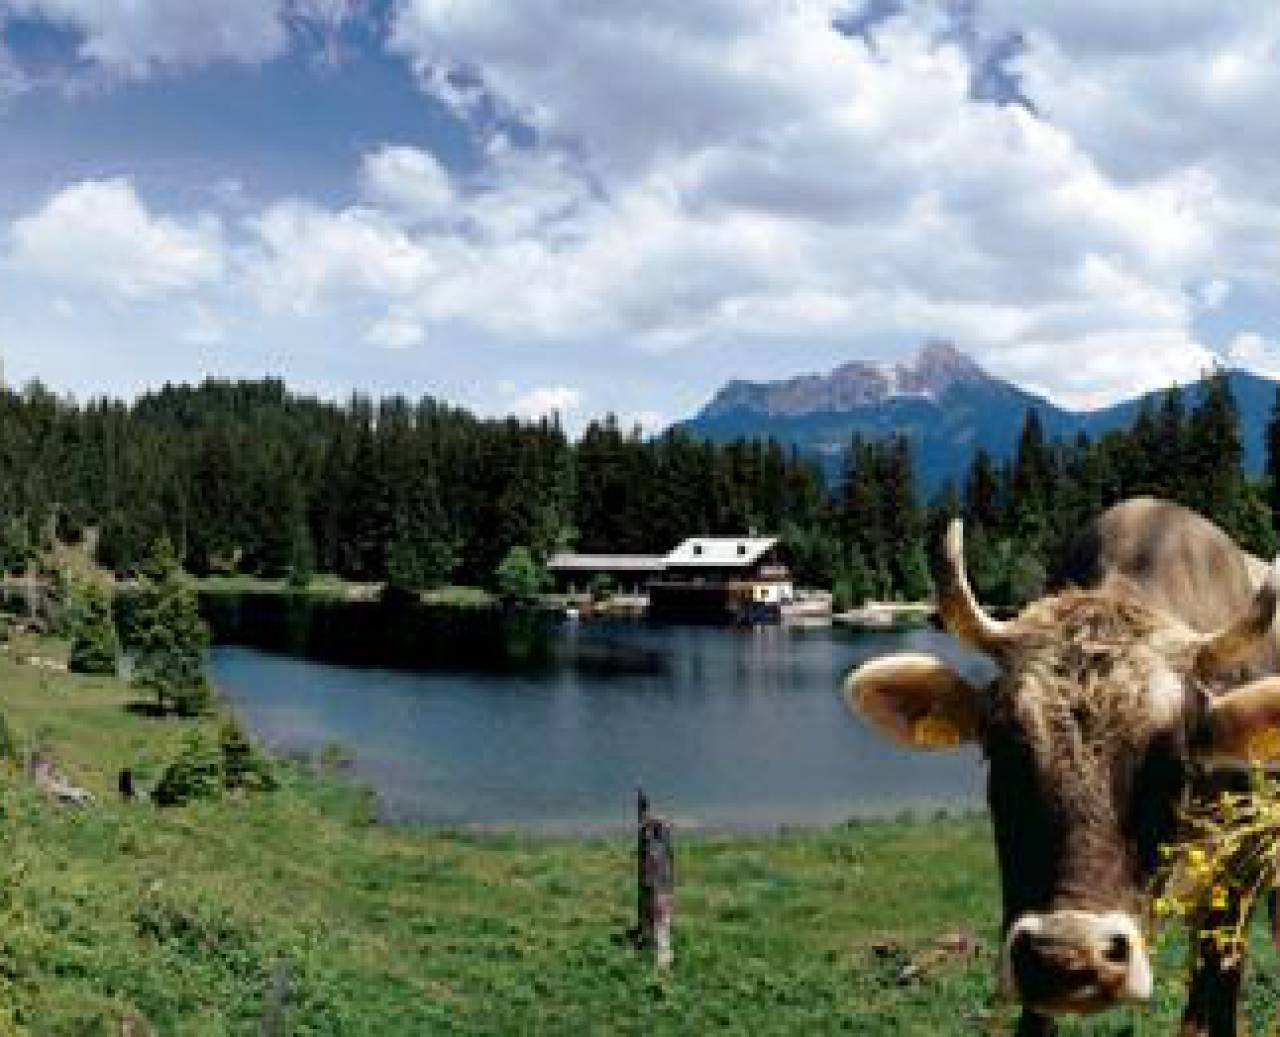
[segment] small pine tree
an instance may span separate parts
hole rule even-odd
[[[220,745],[222,760],[222,784],[227,790],[270,791],[276,787],[276,781],[268,761],[256,751],[252,743],[234,720],[228,720],[222,727],[220,733]]]
[[[161,709],[174,711],[183,716],[197,715],[209,706],[211,690],[204,668],[204,655],[209,643],[209,630],[200,616],[196,596],[179,566],[171,545],[166,538],[158,542],[146,566],[143,586],[134,609],[131,640],[135,653],[134,684],[154,694]]]
[[[70,621],[72,639],[68,667],[73,672],[92,674],[116,674],[120,652],[120,642],[113,616],[110,590],[99,582],[95,581],[75,586],[73,591]]]

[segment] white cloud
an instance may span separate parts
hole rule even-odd
[[[669,416],[657,410],[643,410],[622,415],[619,420],[620,427],[627,428],[638,425],[645,435],[656,435],[661,433],[673,423]]]
[[[198,64],[220,59],[261,61],[283,52],[289,37],[275,4],[261,0],[220,0],[216,4],[199,0],[130,0],[126,3],[105,3],[100,0],[0,0],[0,16],[6,12],[39,17],[81,32],[80,56],[128,75],[145,75],[153,66],[167,64]]]
[[[1228,345],[1226,356],[1229,365],[1244,368],[1269,377],[1280,379],[1280,342],[1265,338],[1257,333],[1251,331],[1237,334]]]
[[[195,346],[210,347],[224,343],[226,339],[226,330],[222,320],[209,306],[200,301],[193,301],[189,308],[187,321],[180,331],[179,336],[183,341]]]
[[[149,213],[127,179],[84,180],[55,193],[39,211],[16,220],[11,229],[11,261],[20,269],[60,284],[90,286],[127,300],[143,300],[191,290],[219,281],[225,268],[221,221],[209,214],[183,220]]]
[[[511,402],[511,412],[518,416],[529,419],[534,419],[556,415],[566,417],[580,408],[584,396],[580,390],[566,386],[532,388]]]
[[[389,349],[405,349],[417,346],[423,343],[426,337],[425,330],[419,322],[389,314],[370,327],[363,338],[369,344]]]
[[[1220,278],[1212,278],[1201,285],[1198,290],[1197,295],[1200,305],[1207,310],[1215,310],[1222,306],[1230,294],[1231,286],[1229,282]]]
[[[354,208],[332,212],[298,200],[275,204],[247,222],[252,241],[245,258],[244,273],[261,304],[269,311],[304,314],[325,303],[357,296],[397,299],[407,298],[424,289],[436,266],[424,248],[386,216],[372,209]]]
[[[809,344],[856,336],[952,334],[998,371],[1019,373],[1068,402],[1094,402],[1186,376],[1209,356],[1191,329],[1197,305],[1218,297],[1218,286],[1191,291],[1216,277],[1224,246],[1266,256],[1268,212],[1226,193],[1215,173],[1188,162],[1135,182],[1114,176],[1065,128],[1017,106],[974,103],[971,56],[939,36],[940,8],[918,3],[878,25],[873,42],[843,35],[831,25],[840,3],[657,3],[607,11],[557,0],[534,0],[514,19],[497,4],[409,0],[399,9],[392,42],[417,63],[427,90],[464,86],[469,103],[482,93],[500,110],[517,113],[541,135],[534,150],[513,149],[496,133],[491,188],[481,201],[455,182],[452,204],[478,227],[481,206],[527,213],[487,236],[435,235],[428,247],[451,258],[417,305],[424,318],[464,322],[497,336],[600,337],[665,351],[751,340]],[[1115,363],[1112,350],[1156,343],[1142,363]],[[538,177],[502,175],[503,161],[538,170]]]
[[[365,156],[362,165],[362,177],[365,191],[373,201],[414,219],[434,219],[454,215],[456,196],[448,173],[430,153],[413,147],[401,145],[385,145]]]
[[[360,13],[360,0],[118,0],[0,0],[0,27],[8,14],[41,18],[80,33],[79,56],[127,77],[142,77],[161,66],[198,65],[221,60],[257,63],[279,56],[290,46],[290,26],[313,24],[328,32]]]
[[[875,25],[870,40],[837,31],[831,20],[850,6],[843,0],[664,0],[629,6],[529,0],[516,11],[493,0],[402,0],[393,10],[390,45],[416,65],[423,88],[444,97],[468,120],[475,153],[449,165],[413,144],[390,140],[363,156],[356,203],[338,207],[287,198],[232,222],[151,216],[131,192],[136,220],[163,238],[202,241],[237,299],[254,298],[270,320],[314,319],[343,340],[402,350],[427,342],[456,345],[458,355],[559,345],[608,360],[610,350],[696,353],[734,374],[738,356],[796,349],[836,355],[852,342],[951,337],[993,369],[1073,404],[1095,404],[1198,374],[1214,357],[1195,329],[1204,312],[1233,306],[1236,286],[1280,286],[1280,184],[1271,173],[1280,134],[1280,17],[1270,5],[1143,0],[1120,13],[1098,0],[1075,6],[988,0],[964,16],[984,41],[1024,30],[1025,46],[1010,63],[1032,108],[974,101],[975,50],[941,31],[960,6],[922,1]],[[119,9],[72,0],[21,0],[76,12],[91,41],[127,69],[225,51],[216,32],[184,53],[167,35],[181,17],[156,0]],[[121,274],[107,261],[79,275],[70,246],[53,258],[23,245],[18,225],[13,256],[50,276],[94,279],[138,296],[218,281],[217,275]],[[279,20],[280,6],[200,5],[205,17]],[[246,21],[242,56],[281,45]],[[343,16],[339,0],[307,0],[306,12],[322,21]],[[70,239],[80,217],[64,220],[61,237]],[[137,235],[116,232],[114,252]]]

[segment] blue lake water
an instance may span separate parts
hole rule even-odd
[[[660,627],[631,622],[545,625],[521,636],[517,653],[492,629],[483,638],[458,632],[414,656],[411,670],[331,661],[343,623],[303,637],[295,620],[290,651],[231,643],[237,631],[224,629],[211,658],[214,678],[252,730],[271,747],[313,751],[335,741],[354,756],[356,774],[375,788],[385,815],[393,820],[577,828],[626,824],[633,816],[635,787],[642,784],[660,808],[686,823],[732,827],[834,822],[857,816],[978,803],[983,775],[977,753],[911,753],[891,746],[846,711],[837,688],[846,669],[870,656],[896,650],[934,650],[976,673],[985,665],[943,635],[928,630],[861,635],[830,629]]]

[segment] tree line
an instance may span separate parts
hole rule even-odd
[[[1099,510],[1128,495],[1153,494],[1184,502],[1220,524],[1252,551],[1273,554],[1279,505],[1280,412],[1269,428],[1268,478],[1253,482],[1244,471],[1239,414],[1225,375],[1214,374],[1191,406],[1179,388],[1141,409],[1132,427],[1091,440],[1048,441],[1034,409],[1026,415],[1013,456],[1004,462],[978,450],[964,477],[926,501],[919,492],[910,440],[902,436],[849,442],[839,483],[829,488],[816,462],[774,441],[744,440],[718,445],[675,429],[652,439],[610,417],[591,423],[576,442],[554,420],[484,419],[434,400],[353,396],[341,404],[289,392],[281,381],[207,381],[198,386],[167,386],[129,403],[102,399],[80,404],[37,385],[0,392],[0,570],[23,572],[55,542],[76,542],[92,529],[98,564],[122,574],[142,571],[156,542],[167,538],[184,568],[197,574],[240,573],[306,582],[317,570],[412,592],[450,583],[496,587],[514,564],[540,566],[556,551],[663,553],[691,533],[777,532],[800,584],[833,588],[842,604],[870,598],[921,598],[930,591],[930,558],[950,515],[967,519],[975,584],[986,600],[1013,604],[1039,593],[1066,538]]]

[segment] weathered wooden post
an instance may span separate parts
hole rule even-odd
[[[638,792],[638,942],[640,947],[654,950],[658,969],[667,969],[673,962],[672,934],[675,880],[673,827],[670,821],[650,814],[648,799],[641,788]]]
[[[124,768],[119,772],[118,779],[118,790],[121,798],[126,801],[133,801],[136,797],[136,792],[133,771],[129,768]]]

